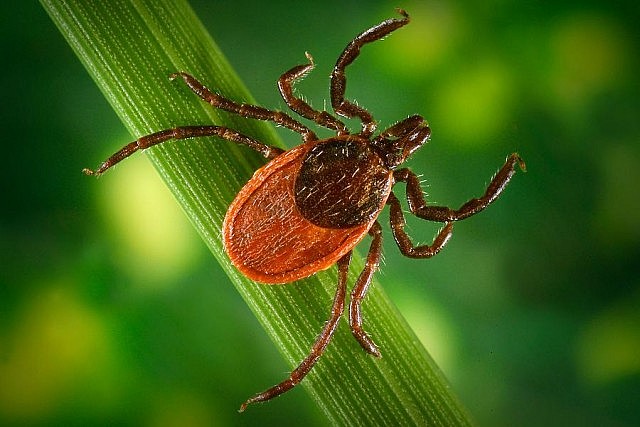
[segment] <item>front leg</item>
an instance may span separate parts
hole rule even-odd
[[[371,114],[365,109],[353,102],[345,99],[346,86],[347,82],[346,77],[345,70],[358,56],[362,47],[367,44],[383,38],[390,33],[403,26],[409,23],[409,16],[404,10],[396,9],[402,15],[402,19],[389,19],[367,30],[360,34],[348,44],[337,60],[331,75],[330,93],[331,103],[335,113],[342,117],[351,118],[356,117],[360,119],[362,123],[362,130],[359,135],[366,138],[373,134],[376,129],[377,125]]]
[[[512,153],[507,159],[505,163],[492,180],[482,196],[478,198],[474,198],[463,204],[460,208],[455,210],[448,207],[440,206],[427,206],[425,202],[419,180],[415,174],[408,169],[400,169],[394,172],[394,177],[396,181],[406,182],[407,201],[411,212],[417,216],[423,219],[440,222],[449,222],[464,219],[479,212],[495,201],[505,188],[516,170],[516,165],[518,165],[522,171],[526,171],[526,166],[524,162],[517,153]]]

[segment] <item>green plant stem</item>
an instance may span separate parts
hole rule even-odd
[[[176,125],[212,123],[232,127],[272,145],[282,146],[270,125],[216,111],[203,103],[178,82],[170,82],[167,77],[173,71],[188,71],[222,94],[236,100],[253,101],[211,38],[186,2],[170,0],[124,0],[101,2],[74,0],[42,0],[43,5],[125,125],[135,137]],[[380,346],[383,358],[376,359],[366,354],[352,338],[345,321],[341,321],[333,343],[303,384],[331,422],[340,425],[469,425],[469,420],[435,364],[378,285],[374,284],[363,307],[366,327]],[[226,209],[236,193],[265,160],[249,150],[213,137],[165,144],[148,150],[148,155],[195,227],[291,367],[302,360],[327,317],[335,287],[335,268],[298,283],[282,286],[265,286],[248,281],[232,267],[223,251],[220,235],[221,223]],[[360,257],[355,257],[350,275],[351,284],[363,265]],[[255,384],[259,389],[272,384]],[[248,396],[257,390],[247,390]]]

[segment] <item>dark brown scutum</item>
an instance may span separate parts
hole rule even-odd
[[[295,182],[295,201],[300,213],[311,222],[321,227],[330,228],[349,228],[368,222],[384,205],[392,183],[392,173],[383,165],[382,161],[367,145],[368,141],[350,137],[339,137],[327,140],[314,146],[305,157]]]

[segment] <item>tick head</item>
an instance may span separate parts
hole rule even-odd
[[[397,123],[384,131],[377,137],[371,141],[371,146],[378,154],[389,169],[394,169],[401,164],[419,148],[430,140],[431,132],[427,122],[420,115],[415,115]]]

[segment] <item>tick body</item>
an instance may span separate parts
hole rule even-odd
[[[406,12],[398,10],[402,18],[387,20],[363,32],[350,42],[339,57],[331,75],[331,105],[337,116],[360,119],[362,125],[359,133],[351,133],[337,117],[325,111],[316,110],[293,93],[293,84],[314,68],[312,57],[307,54],[308,63],[294,67],[279,77],[278,86],[282,97],[291,110],[301,116],[335,132],[335,136],[321,140],[309,128],[285,113],[247,104],[236,103],[209,90],[193,76],[183,72],[172,74],[171,78],[181,78],[194,93],[214,107],[249,118],[270,121],[300,134],[304,143],[288,151],[267,145],[229,128],[212,125],[182,126],[144,136],[124,147],[109,158],[95,171],[84,169],[85,174],[98,175],[135,152],[169,140],[213,136],[252,148],[269,160],[240,191],[228,209],[223,225],[224,248],[235,267],[250,279],[266,284],[290,283],[337,264],[338,282],[329,318],[307,356],[284,381],[248,399],[241,407],[241,412],[250,404],[271,399],[291,389],[303,379],[316,363],[330,342],[345,306],[347,274],[353,248],[369,234],[371,241],[365,265],[350,293],[348,313],[351,331],[365,351],[379,357],[380,351],[362,327],[361,305],[381,257],[381,228],[377,217],[388,204],[392,234],[402,254],[414,258],[428,258],[438,253],[451,237],[454,222],[468,217],[484,209],[500,195],[518,167],[524,170],[525,164],[516,153],[511,154],[480,197],[472,199],[457,209],[426,204],[418,177],[408,169],[399,167],[408,157],[430,139],[431,130],[422,116],[412,115],[376,135],[377,124],[368,111],[346,99],[346,67],[356,59],[363,45],[380,39],[410,22]],[[420,218],[445,224],[429,245],[415,246],[404,230],[405,222],[400,202],[393,192],[393,186],[405,182],[408,211]]]
[[[349,134],[326,140],[306,143],[284,153],[257,171],[236,197],[226,215],[223,227],[225,249],[234,265],[247,277],[258,282],[273,284],[290,282],[306,277],[333,265],[356,245],[368,232],[385,203],[393,182],[392,173],[383,167],[378,157],[370,151],[364,142]]]

